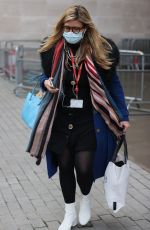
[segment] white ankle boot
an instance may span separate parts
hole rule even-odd
[[[81,200],[80,203],[79,218],[79,222],[81,225],[85,225],[90,221],[91,215],[91,203],[90,194],[86,195],[83,195]]]
[[[71,230],[71,227],[76,226],[78,222],[77,217],[77,215],[75,207],[75,203],[66,204],[65,202],[65,216],[63,221],[59,227],[58,230]]]

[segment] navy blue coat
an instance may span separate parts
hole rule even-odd
[[[111,159],[113,153],[116,146],[116,138],[112,132],[108,127],[99,113],[93,108],[93,116],[96,135],[97,143],[97,147],[93,164],[93,171],[94,179],[104,176],[104,173],[108,163]],[[128,121],[128,113],[127,108],[125,102],[124,93],[120,82],[118,76],[115,71],[112,71],[111,74],[110,79],[106,79],[110,77],[105,75],[107,74],[99,68],[99,73],[105,84],[110,94],[114,100],[116,104],[122,115],[122,120],[124,121]],[[57,170],[57,166],[53,160],[52,155],[49,149],[47,148],[46,154],[47,168],[49,178],[50,178],[55,174]],[[48,77],[42,75],[40,80],[40,84],[43,90],[45,90],[44,84],[44,80],[48,79]]]
[[[93,108],[93,117],[96,135],[97,143],[97,147],[93,164],[93,171],[94,179],[104,176],[104,173],[108,163],[111,159],[113,153],[116,146],[116,138],[112,132],[108,127],[99,113]],[[95,67],[96,67],[99,74],[107,89],[118,108],[122,116],[122,121],[128,121],[128,111],[125,102],[124,92],[117,74],[115,68],[118,63],[119,59],[119,52],[117,47],[113,41],[109,40],[108,41],[112,46],[112,52],[110,57],[114,60],[111,70],[107,71],[103,69],[95,63]],[[41,54],[41,58],[44,75],[41,76],[40,83],[42,89],[45,90],[47,89],[44,86],[44,81],[50,76],[52,63],[52,59],[54,51],[54,48],[53,48]],[[54,175],[57,170],[57,166],[53,160],[52,155],[49,149],[47,147],[46,156],[48,175],[50,179]]]

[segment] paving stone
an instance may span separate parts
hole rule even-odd
[[[20,115],[21,107],[22,109],[23,98],[17,98],[12,92],[14,86],[11,83],[0,78],[0,110],[2,110],[0,128],[0,211],[0,230],[53,230],[57,229],[64,217],[64,203],[60,186],[58,173],[56,174],[49,180],[46,169],[46,163],[44,159],[39,167],[36,166],[34,158],[33,161],[28,154],[25,154],[25,150],[31,131],[21,122]],[[138,165],[131,161],[130,162],[131,168],[129,186],[127,197],[126,206],[117,213],[115,215],[108,207],[105,197],[102,178],[95,182],[92,189],[92,218],[93,228],[84,228],[90,230],[94,229],[99,230],[150,230],[150,174],[144,170]],[[79,210],[79,203],[81,194],[78,184],[76,197],[77,205],[77,210]],[[75,229],[80,229],[76,227]]]
[[[136,210],[132,207],[129,206],[131,205],[124,205],[126,206],[122,208],[122,210],[126,217],[127,216],[131,214],[129,213],[136,213]],[[140,215],[141,215],[141,214],[140,213]]]
[[[149,228],[150,230],[150,222],[146,220],[138,220],[136,221],[135,221],[137,225],[141,227],[143,230],[144,228],[144,230]]]
[[[28,220],[29,218],[29,220],[32,219],[38,219],[40,217],[36,212],[36,211],[32,212],[26,212],[25,214]]]
[[[23,225],[29,224],[29,220],[25,217],[20,216],[18,215],[15,219],[14,217],[14,221],[17,225],[21,226],[20,225],[22,226]]]
[[[150,174],[145,174],[144,177],[148,179],[149,181],[150,179]]]
[[[104,222],[108,224],[109,223],[118,222],[118,219],[111,215],[102,215],[101,217],[103,221],[104,219]]]
[[[131,212],[126,215],[131,218],[133,221],[138,220],[146,219],[145,218],[146,214],[143,214],[143,215],[135,211],[133,212]]]
[[[27,225],[23,225],[19,226],[18,224],[18,230],[34,230],[34,228],[29,224],[25,224]]]
[[[148,198],[149,200],[150,198],[150,189],[145,188],[145,189],[140,190],[141,193],[145,195],[144,196]]]
[[[45,222],[58,221],[62,221],[64,217],[64,213],[63,213],[60,211],[55,213],[48,211],[50,212],[43,212],[39,213],[40,218]]]
[[[1,205],[0,208],[0,216],[5,216],[10,215],[10,211],[7,206],[3,205]]]
[[[46,195],[44,194],[40,194],[41,199],[45,202],[47,203],[48,202],[55,200],[55,196],[54,198],[50,193]]]
[[[138,226],[129,226],[128,225],[127,230],[140,230],[142,229]]]
[[[7,222],[9,223],[2,223],[2,229],[1,228],[0,226],[0,230],[12,230],[13,229],[14,230],[18,230],[18,228],[16,224],[11,222]]]
[[[102,220],[98,221],[93,221],[92,223],[94,227],[95,230],[101,230],[99,229],[104,230],[110,230],[110,228],[105,224],[106,223]],[[89,230],[93,228],[88,228],[88,230]],[[81,229],[82,229],[82,228],[81,227]],[[86,229],[86,228],[85,227],[85,229]]]
[[[122,225],[126,227],[136,225],[136,223],[134,221],[127,217],[120,217],[122,218],[118,218],[118,220]]]
[[[55,200],[51,201],[46,203],[48,204],[46,204],[49,209],[50,210],[54,212],[57,212],[60,208],[60,207],[59,203]]]
[[[139,169],[138,166],[135,164],[138,169],[137,170],[137,172],[141,174],[142,175],[148,175],[149,173],[145,170],[139,167]]]
[[[135,188],[140,190],[141,189],[147,188],[136,179],[132,177],[129,177],[129,184],[131,185]]]
[[[137,201],[135,196],[134,198],[130,196],[131,197],[128,197],[127,201],[127,205],[128,205],[133,208],[137,207],[136,208],[137,212],[141,213],[142,214],[150,212],[149,211],[145,206],[140,203],[139,203],[138,199]]]
[[[97,213],[99,216],[103,215],[110,214],[110,211],[109,210],[104,208],[100,206],[100,208],[98,208]],[[94,210],[95,210],[95,209],[94,208]]]
[[[46,227],[45,223],[39,218],[37,219],[30,219],[30,222],[33,227],[36,228]]]
[[[116,213],[111,212],[112,215],[117,218],[121,217],[125,217],[126,216],[123,210],[124,209],[121,210]]]
[[[97,213],[98,213],[97,210],[92,210],[91,217],[91,221],[97,221],[101,219],[103,218],[99,217]]]
[[[40,213],[39,215],[41,219],[45,222],[47,222],[59,219],[60,217],[61,219],[61,215],[58,213],[57,217],[55,213],[53,214],[55,215],[51,215],[50,211],[49,213],[44,212],[46,213]]]
[[[150,223],[150,213],[144,215],[145,219],[149,221]]]
[[[56,221],[52,221],[50,222],[46,222],[47,225],[49,230],[53,230],[51,229],[56,230],[57,230],[60,224],[60,223]]]
[[[45,203],[40,199],[35,199],[31,200],[32,205],[36,208],[43,206],[45,206]]]
[[[113,223],[109,223],[108,222],[107,227],[109,227],[109,230],[125,230],[126,228],[121,224],[117,222],[111,222]]]
[[[35,230],[48,230],[48,228],[46,227],[42,228],[44,227],[40,228],[35,228]]]
[[[6,215],[2,217],[0,217],[0,222],[3,224],[0,226],[3,226],[4,230],[6,229],[10,230],[15,229],[13,230],[17,230],[17,225],[14,220],[11,216],[12,215]]]
[[[142,172],[140,166],[139,166],[133,162],[131,160],[130,163],[130,167],[133,169],[138,171],[138,169],[141,173]]]

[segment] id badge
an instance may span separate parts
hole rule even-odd
[[[70,107],[73,108],[83,108],[83,100],[81,99],[70,99]]]

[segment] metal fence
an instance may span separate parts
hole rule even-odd
[[[123,86],[128,109],[130,109],[138,111],[139,113],[136,112],[137,115],[150,114],[150,99],[149,101],[150,96],[148,86],[150,86],[150,80],[149,76],[150,72],[147,70],[145,70],[145,56],[143,52],[139,51],[124,50],[120,50],[120,63],[118,68],[119,76]]]
[[[14,90],[14,92],[18,97],[21,93],[22,88],[23,90],[27,89],[32,88],[37,78],[41,72],[41,66],[39,58],[39,55],[37,51],[40,46],[41,41],[39,40],[13,40],[9,41],[0,41],[0,71],[11,80],[13,80],[16,82],[16,86]]]
[[[145,69],[150,69],[150,39],[143,39],[125,38],[120,41],[118,45],[119,49],[128,50],[142,51],[144,53],[145,57]]]
[[[0,41],[0,68],[1,72],[5,72],[3,73],[11,79],[9,80],[11,80],[15,79],[16,73],[16,64],[18,52],[18,47],[23,46],[24,48],[23,52],[24,52],[23,56],[27,55],[24,53],[29,50],[33,51],[37,50],[40,45],[41,40],[11,40],[9,41]],[[34,52],[30,52],[30,55],[33,55]]]
[[[25,47],[21,45],[22,46],[18,46],[16,52],[16,72],[15,74],[16,86],[14,90],[14,93],[19,96],[20,90],[23,89],[31,89],[37,80],[42,71],[41,68],[41,64],[40,60],[39,55],[36,48],[33,48]]]

